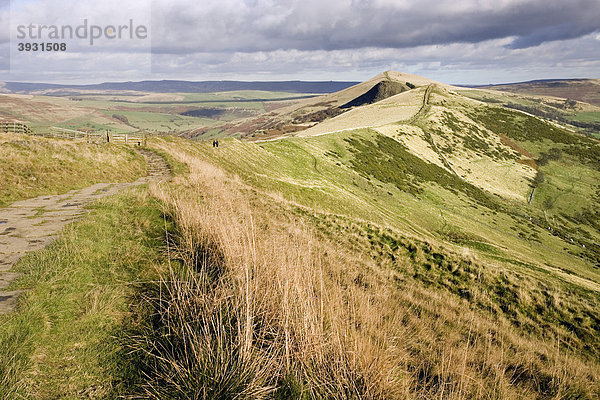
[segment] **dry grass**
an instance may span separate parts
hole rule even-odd
[[[7,133],[0,133],[0,207],[13,201],[40,195],[65,193],[72,189],[76,189],[100,182],[128,182],[144,175],[146,166],[143,157],[132,149],[124,146],[89,143],[77,141],[44,138],[35,136]]]
[[[353,109],[338,116],[324,121],[313,127],[299,133],[298,136],[312,136],[325,134],[347,130],[353,130],[361,128],[376,127],[408,120],[416,114],[422,106],[424,89],[419,89],[399,94],[378,102]]]
[[[136,334],[132,349],[139,357],[142,380],[139,393],[150,398],[238,399],[277,398],[385,399],[422,398],[458,399],[469,398],[598,398],[600,376],[597,361],[588,361],[562,349],[560,340],[541,340],[516,330],[501,316],[493,316],[472,306],[482,294],[474,286],[471,303],[447,292],[418,283],[347,243],[360,243],[360,238],[347,237],[348,232],[338,232],[343,241],[322,234],[282,199],[260,193],[212,165],[172,149],[171,153],[190,167],[190,178],[180,178],[176,185],[152,187],[153,194],[164,202],[178,229],[168,251],[170,258],[181,260],[182,269],[174,263],[162,282],[146,290],[137,311]],[[395,260],[399,271],[409,271],[422,255],[418,247],[414,256]],[[471,256],[454,254],[454,260]],[[476,259],[467,261],[479,269]]]

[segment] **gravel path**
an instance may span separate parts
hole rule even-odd
[[[68,224],[82,217],[86,212],[84,208],[89,203],[103,197],[112,195],[122,190],[152,181],[169,179],[170,171],[164,159],[155,153],[147,150],[138,150],[146,159],[149,166],[149,175],[129,183],[100,183],[78,190],[74,190],[62,195],[41,196],[34,198],[15,202],[9,206],[0,210],[0,314],[7,313],[14,309],[20,291],[8,291],[7,289],[17,277],[17,273],[11,271],[12,266],[27,253],[42,249],[56,239],[60,231]]]

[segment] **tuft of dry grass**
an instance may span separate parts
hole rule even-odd
[[[473,286],[471,302],[408,277],[414,263],[424,262],[425,254],[397,257],[395,269],[350,243],[361,241],[346,237],[342,241],[324,234],[282,199],[263,194],[217,167],[170,148],[171,155],[190,166],[190,177],[179,178],[175,185],[154,185],[150,191],[163,202],[177,229],[166,251],[173,264],[161,282],[145,289],[136,306],[131,352],[137,357],[141,374],[139,393],[148,398],[239,399],[281,398],[381,399],[424,398],[456,399],[471,398],[594,398],[600,389],[598,360],[589,360],[561,347],[560,341],[543,339],[514,328],[506,318],[482,311],[473,305],[487,293]],[[446,258],[457,263],[464,256],[454,253]]]

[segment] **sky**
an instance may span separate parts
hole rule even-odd
[[[67,83],[88,83],[168,79],[201,80],[365,80],[385,70],[398,70],[453,84],[484,84],[558,78],[600,78],[600,0],[213,0],[192,1],[188,0],[0,0],[0,81]],[[50,46],[50,51],[26,49],[36,43],[40,46]]]

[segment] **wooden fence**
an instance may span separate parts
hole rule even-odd
[[[45,130],[33,130],[24,123],[14,121],[0,120],[0,132],[24,134],[72,140],[84,140],[90,143],[110,143],[123,144],[133,146],[145,146],[147,138],[145,133],[111,133],[107,131],[103,132],[88,132],[57,127],[51,127]]]
[[[40,131],[33,133],[40,136],[76,140],[84,140],[88,142],[103,142],[103,135],[100,133],[86,132],[82,131],[63,128],[55,127],[51,127],[47,132],[42,132]]]
[[[0,132],[7,133],[18,133],[23,134],[32,133],[32,130],[25,124],[21,122],[11,121],[4,121],[0,120]]]
[[[138,133],[126,134],[110,134],[109,132],[107,141],[111,143],[119,143],[134,146],[146,146],[146,135]]]

